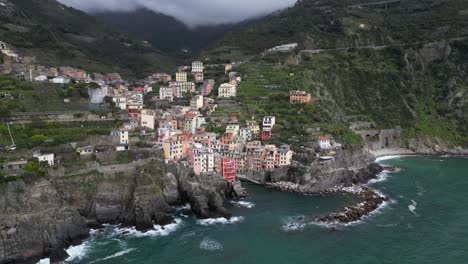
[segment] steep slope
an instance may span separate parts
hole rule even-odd
[[[146,9],[137,9],[139,10],[128,12],[110,12],[94,14],[97,19],[114,26],[140,38],[148,41],[156,47],[164,51],[174,53],[178,53],[182,50],[194,51],[194,52],[211,45],[223,37],[226,32],[234,28],[232,24],[213,26],[202,26],[192,29],[188,28],[185,24],[172,17]]]
[[[453,37],[468,35],[468,2],[461,0],[389,0],[385,1],[371,0],[321,0],[317,1],[301,0],[293,7],[264,22],[231,32],[218,45],[237,46],[246,52],[257,53],[277,45],[293,42],[298,42],[301,49],[321,49],[377,45],[386,45],[441,40]]]
[[[174,66],[173,61],[161,52],[140,40],[136,40],[108,26],[102,24],[93,17],[82,12],[65,6],[54,0],[1,0],[3,5],[0,11],[0,39],[24,53],[37,56],[40,63],[53,66],[64,65],[76,66],[92,71],[117,71],[129,76],[143,75],[154,70],[170,68]]]
[[[236,70],[246,74],[238,93],[247,117],[254,115],[272,114],[284,122],[280,124],[281,140],[286,141],[293,135],[303,135],[308,128],[321,127],[352,142],[356,140],[340,127],[346,127],[353,121],[371,121],[376,123],[376,128],[392,128],[398,126],[404,127],[404,138],[408,144],[414,143],[413,138],[424,139],[433,142],[437,139],[462,144],[468,144],[468,62],[466,58],[468,43],[468,2],[455,0],[451,1],[431,0],[407,1],[388,1],[382,4],[375,1],[338,1],[324,0],[318,1],[302,0],[294,7],[262,23],[232,32],[220,42],[218,47],[205,55],[209,59],[223,56],[228,59],[237,60],[257,54]],[[311,106],[292,106],[288,104],[288,90],[300,89],[311,93],[318,100]],[[300,46],[293,52],[260,56],[260,52],[275,46],[296,41]],[[236,54],[229,52],[219,55],[224,50],[237,50]],[[268,94],[269,100],[260,99]],[[354,119],[349,116],[361,116]]]

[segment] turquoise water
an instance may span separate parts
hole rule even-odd
[[[208,223],[198,221],[181,209],[178,215],[179,224],[148,234],[134,233],[122,234],[123,230],[117,230],[113,227],[108,227],[105,231],[94,234],[92,238],[84,244],[71,250],[73,263],[175,263],[179,264],[190,263],[240,263],[244,264],[301,263],[373,263],[416,263],[420,264],[435,263],[453,264],[468,263],[468,159],[432,157],[405,157],[381,162],[401,167],[402,171],[390,175],[384,180],[372,185],[394,201],[359,224],[333,229],[311,224],[296,230],[287,230],[287,224],[296,216],[316,216],[337,211],[344,206],[356,202],[356,198],[344,195],[324,197],[303,196],[291,193],[284,193],[253,186],[246,186],[252,197],[242,201],[255,204],[252,208],[239,207],[229,203],[228,207],[236,218],[229,223]]]

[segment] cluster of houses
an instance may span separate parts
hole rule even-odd
[[[217,100],[212,94],[215,90],[215,82],[212,78],[205,80],[205,69],[202,62],[194,61],[191,66],[180,66],[174,75],[163,73],[155,73],[131,85],[123,80],[118,73],[101,74],[97,73],[90,74],[83,70],[71,67],[47,68],[35,64],[35,59],[18,56],[15,52],[9,49],[6,43],[0,42],[0,49],[7,55],[2,69],[3,74],[20,74],[20,79],[39,82],[68,83],[72,80],[76,82],[95,83],[88,91],[90,103],[101,104],[108,98],[120,109],[127,112],[130,121],[107,136],[95,136],[77,144],[74,149],[81,155],[90,155],[97,152],[114,151],[124,151],[130,149],[130,135],[135,131],[149,131],[153,136],[154,147],[161,148],[167,163],[181,162],[192,168],[195,174],[214,173],[221,174],[226,180],[233,181],[237,173],[242,173],[286,167],[292,164],[293,152],[289,145],[276,146],[264,142],[271,139],[276,122],[275,116],[265,116],[260,120],[250,119],[241,124],[238,120],[219,124],[211,114],[218,108],[217,101],[236,97],[239,84],[242,80],[238,73],[232,71],[232,64],[225,65],[225,72],[229,78],[228,82],[220,84],[217,88]],[[163,84],[151,99],[169,103],[170,108],[162,109],[149,108],[145,101],[146,95],[152,91],[155,83]],[[303,91],[290,91],[290,104],[310,104],[313,100],[312,96]],[[332,148],[329,138],[321,137],[318,141],[322,149]],[[40,161],[47,161],[50,165],[54,165],[53,156],[37,154]],[[225,128],[225,132],[221,134],[207,131],[209,125]]]

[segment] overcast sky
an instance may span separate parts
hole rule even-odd
[[[58,0],[62,3],[87,12],[114,11],[125,11],[132,10],[143,7],[175,17],[192,27],[200,25],[236,22],[261,15],[267,14],[280,9],[293,5],[297,0]]]

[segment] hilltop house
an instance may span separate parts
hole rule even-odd
[[[218,97],[221,98],[225,98],[236,97],[237,92],[237,88],[235,85],[227,83],[223,83],[225,84],[221,84],[218,90]]]
[[[53,153],[45,154],[41,154],[41,152],[39,151],[33,153],[33,157],[38,159],[39,162],[47,162],[49,166],[53,166],[55,163],[55,155]]]
[[[321,149],[331,149],[332,147],[331,142],[329,137],[321,136],[318,139],[318,143]]]
[[[308,104],[312,102],[312,96],[304,91],[297,90],[293,90],[289,92],[289,100],[290,104]]]
[[[195,61],[193,62],[192,63],[192,73],[203,73],[204,69],[203,63],[199,61]]]
[[[90,98],[90,102],[95,104],[99,104],[104,102],[104,98],[108,95],[109,91],[108,87],[106,86],[101,86],[103,87],[95,88],[88,88],[88,93]]]
[[[176,72],[176,82],[187,82],[188,80],[187,73],[182,71],[178,72]]]

